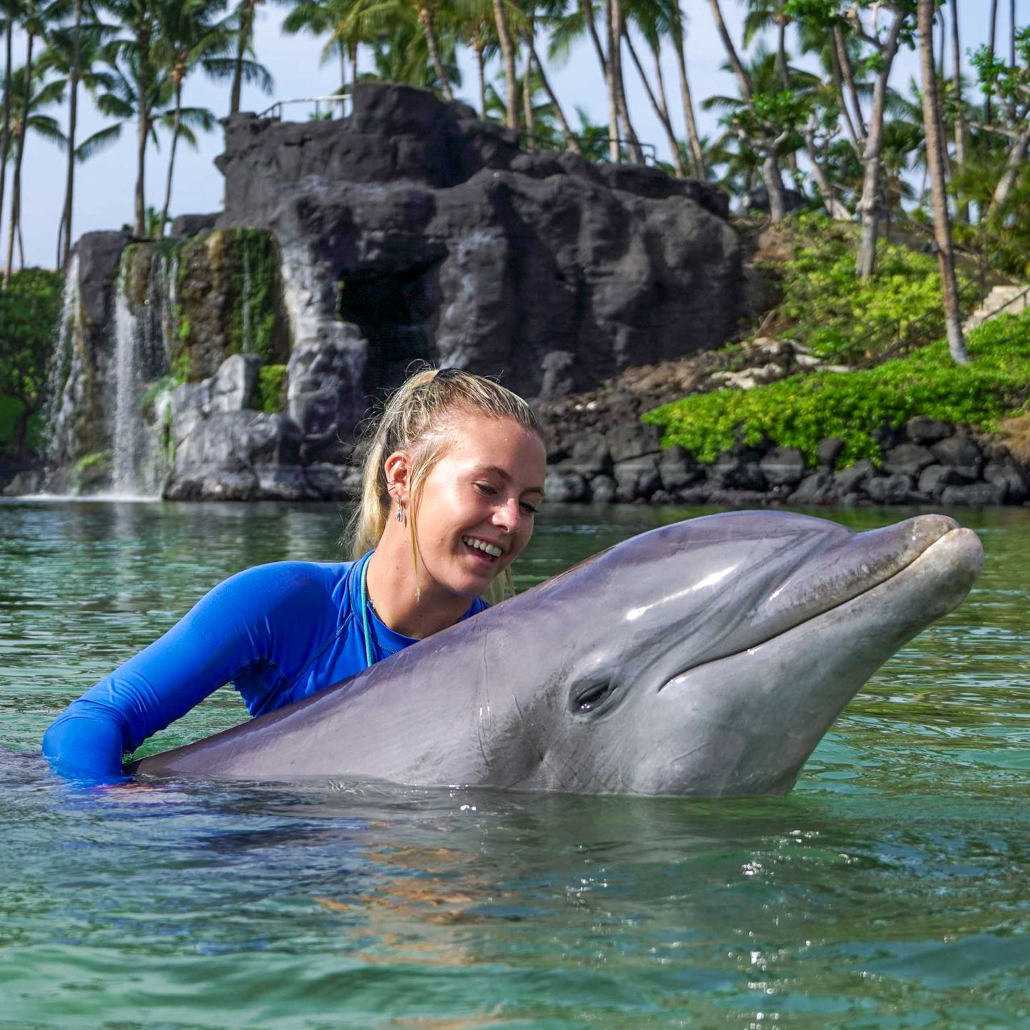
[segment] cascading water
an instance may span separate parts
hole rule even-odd
[[[76,344],[81,335],[81,321],[79,279],[79,257],[75,252],[69,262],[64,285],[61,320],[58,331],[57,344],[51,359],[48,380],[48,400],[44,414],[47,444],[46,449],[48,464],[53,468],[62,465],[70,450],[70,435],[82,371],[81,352]]]
[[[140,328],[139,323],[132,311],[126,291],[127,274],[124,266],[120,273],[117,291],[114,323],[115,345],[114,371],[115,375],[115,405],[112,456],[112,492],[116,495],[137,495],[143,492],[140,476],[139,461],[143,432],[143,421],[140,414],[137,393],[137,345]]]

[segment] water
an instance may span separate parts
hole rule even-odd
[[[0,912],[0,1027],[365,1028],[935,1027],[1021,1027],[1030,1024],[1030,618],[1030,508],[967,514],[984,539],[988,564],[967,604],[894,657],[852,704],[813,756],[789,798],[728,802],[520,795],[476,790],[418,790],[354,784],[319,787],[185,785],[88,791],[61,784],[33,756],[43,729],[71,697],[166,628],[211,584],[243,567],[277,558],[334,558],[343,520],[332,505],[0,504],[0,744],[21,753],[0,758]],[[697,511],[635,507],[611,511],[555,507],[542,517],[517,579],[522,588],[625,536]],[[152,748],[179,744],[240,720],[243,708],[227,689],[161,736]],[[861,511],[834,515],[862,529],[903,517],[904,513]]]

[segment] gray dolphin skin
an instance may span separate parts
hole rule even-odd
[[[884,528],[858,534],[829,521],[788,512],[746,511],[697,518],[640,534],[486,612],[445,630],[312,697],[196,743],[144,759],[129,770],[152,776],[261,781],[374,778],[412,785],[480,785],[519,790],[711,796],[782,794],[790,790],[807,758],[850,699],[897,648],[962,602],[981,567],[984,552],[976,535],[942,515],[924,515]]]

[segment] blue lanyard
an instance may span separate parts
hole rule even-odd
[[[360,580],[360,600],[362,612],[362,618],[366,664],[367,669],[375,662],[372,649],[368,613],[369,603],[367,589],[367,577],[368,557],[366,557],[362,566]]]

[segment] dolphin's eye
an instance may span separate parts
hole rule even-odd
[[[599,707],[608,697],[612,689],[612,683],[606,682],[595,684],[578,694],[573,701],[573,710],[582,713],[589,712]]]

